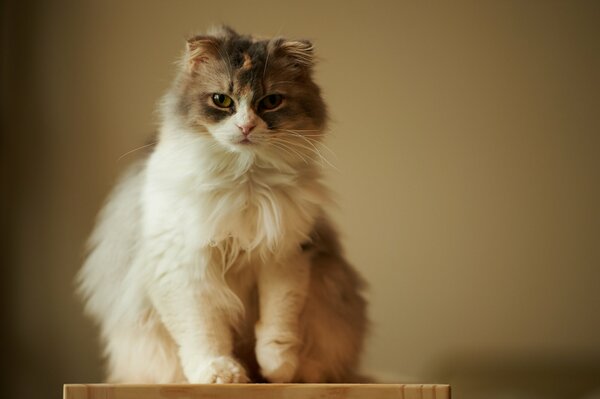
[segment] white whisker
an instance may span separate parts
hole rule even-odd
[[[292,144],[284,141],[279,138],[275,138],[274,141],[281,146],[285,147],[286,148],[294,153],[300,158],[307,164],[309,163],[307,159],[298,151],[287,145],[285,144]]]
[[[153,142],[139,147],[138,147],[132,150],[128,151],[120,156],[117,161],[119,161],[121,160],[128,155],[141,149],[153,146],[158,142],[156,141]]]
[[[268,45],[267,46],[267,53],[264,67],[263,71],[263,75],[262,78],[263,82],[264,82],[266,74],[267,67],[269,59],[270,53],[270,49]]]
[[[303,157],[296,151],[293,151],[286,146],[283,145],[285,144],[272,142],[270,144],[279,149],[282,150],[293,157],[295,156],[302,160],[304,163],[308,165],[308,161]]]
[[[279,137],[276,138],[280,143],[283,142],[293,147],[295,146],[302,149],[306,150],[315,155],[321,160],[321,164],[323,167],[325,162],[326,163],[335,170],[338,171],[340,170],[334,165],[326,158],[322,154],[312,143],[308,142],[313,148],[307,146],[300,143],[289,140],[285,140]]]
[[[322,141],[318,141],[314,139],[313,138],[311,142],[310,136],[306,135],[302,135],[294,132],[292,131],[287,131],[294,135],[303,139],[309,143],[314,146],[313,141],[320,145],[327,150],[337,159],[337,154],[332,150],[324,143]]]
[[[322,146],[332,154],[337,159],[337,155],[330,148],[320,141],[313,139],[309,139],[306,135],[300,134],[288,129],[284,129],[279,131],[280,133],[284,132],[293,136],[291,137],[297,137],[303,140],[310,145],[313,149],[307,148],[306,149],[310,150],[318,155],[322,160],[337,171],[340,170],[334,165],[325,157],[323,155],[316,146],[315,143]],[[291,144],[298,144],[296,143],[288,143]]]

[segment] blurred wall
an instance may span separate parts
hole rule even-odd
[[[339,168],[328,175],[340,205],[335,213],[350,258],[369,280],[373,329],[364,368],[389,381],[451,382],[458,398],[582,398],[600,394],[600,3],[579,1],[366,2],[188,1],[10,1],[2,2],[2,128],[3,240],[2,310],[7,361],[5,397],[59,397],[61,383],[101,381],[102,375],[95,327],[82,316],[82,308],[73,295],[73,277],[81,263],[83,242],[93,225],[94,216],[115,179],[135,154],[119,157],[144,143],[156,128],[155,103],[170,83],[186,35],[224,21],[241,32],[314,39],[321,59],[317,75],[333,114],[329,160]]]

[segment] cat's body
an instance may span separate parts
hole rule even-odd
[[[109,198],[90,241],[90,254],[79,276],[80,289],[86,299],[86,310],[99,321],[111,381],[135,383],[272,381],[277,382],[354,382],[366,327],[365,303],[361,294],[362,280],[343,258],[337,239],[321,207],[329,201],[313,151],[324,127],[326,115],[319,91],[310,76],[312,49],[308,43],[278,40],[258,41],[226,29],[213,35],[191,38],[177,81],[162,103],[162,127],[156,148],[147,160],[133,166]]]

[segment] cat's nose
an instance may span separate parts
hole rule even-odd
[[[236,125],[242,132],[245,136],[249,135],[251,131],[255,128],[256,125],[250,124],[245,124],[243,125]]]

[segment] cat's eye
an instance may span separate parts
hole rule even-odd
[[[212,97],[213,102],[217,107],[224,108],[230,108],[233,104],[233,100],[228,96],[224,94],[219,93],[215,93]]]
[[[283,100],[283,96],[279,94],[270,94],[265,97],[261,100],[259,104],[260,108],[264,109],[265,110],[272,110],[276,108],[281,104]]]

